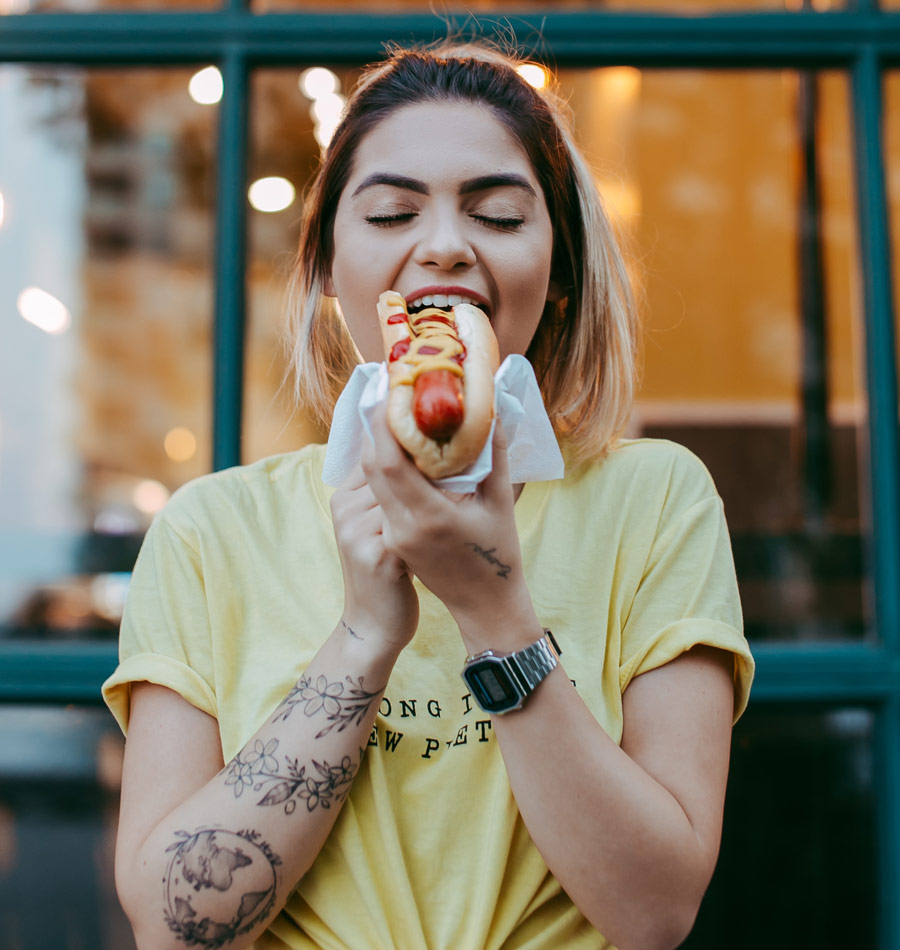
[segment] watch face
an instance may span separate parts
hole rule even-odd
[[[479,706],[487,712],[499,712],[508,710],[517,706],[522,698],[508,674],[498,662],[486,659],[472,664],[465,669],[464,676]]]

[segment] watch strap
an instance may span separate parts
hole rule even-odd
[[[537,686],[558,664],[558,658],[547,636],[549,632],[545,630],[545,634],[534,643],[522,649],[509,654],[504,657],[507,667],[518,682],[523,692],[527,695],[534,691]]]

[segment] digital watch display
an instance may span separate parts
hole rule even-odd
[[[488,650],[467,659],[462,672],[463,678],[478,706],[487,713],[502,714],[520,709],[537,686],[556,666],[558,649],[550,631],[546,630],[544,635],[537,641],[524,649],[503,655]]]

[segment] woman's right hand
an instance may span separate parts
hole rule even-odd
[[[418,597],[414,588],[411,574],[404,562],[386,550],[383,541],[383,513],[366,481],[361,465],[357,464],[350,474],[334,493],[330,502],[336,540],[340,556],[345,592],[345,601],[342,622],[353,636],[369,642],[372,646],[398,652],[411,641],[417,627],[419,614]]]

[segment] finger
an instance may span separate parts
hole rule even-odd
[[[508,441],[499,415],[496,420],[492,444],[492,469],[481,485],[483,497],[487,500],[506,498],[511,491],[508,456]]]
[[[331,497],[330,506],[333,516],[342,518],[351,517],[357,512],[363,511],[376,507],[378,503],[367,481],[361,465],[358,463],[336,490]]]
[[[408,508],[434,502],[435,490],[426,477],[421,473],[390,431],[386,417],[386,403],[377,407],[371,418],[373,441],[370,454],[363,458],[364,469],[373,492],[390,519]]]
[[[343,480],[338,486],[338,491],[353,491],[361,487],[366,484],[366,479],[361,462],[357,462],[348,473]]]

